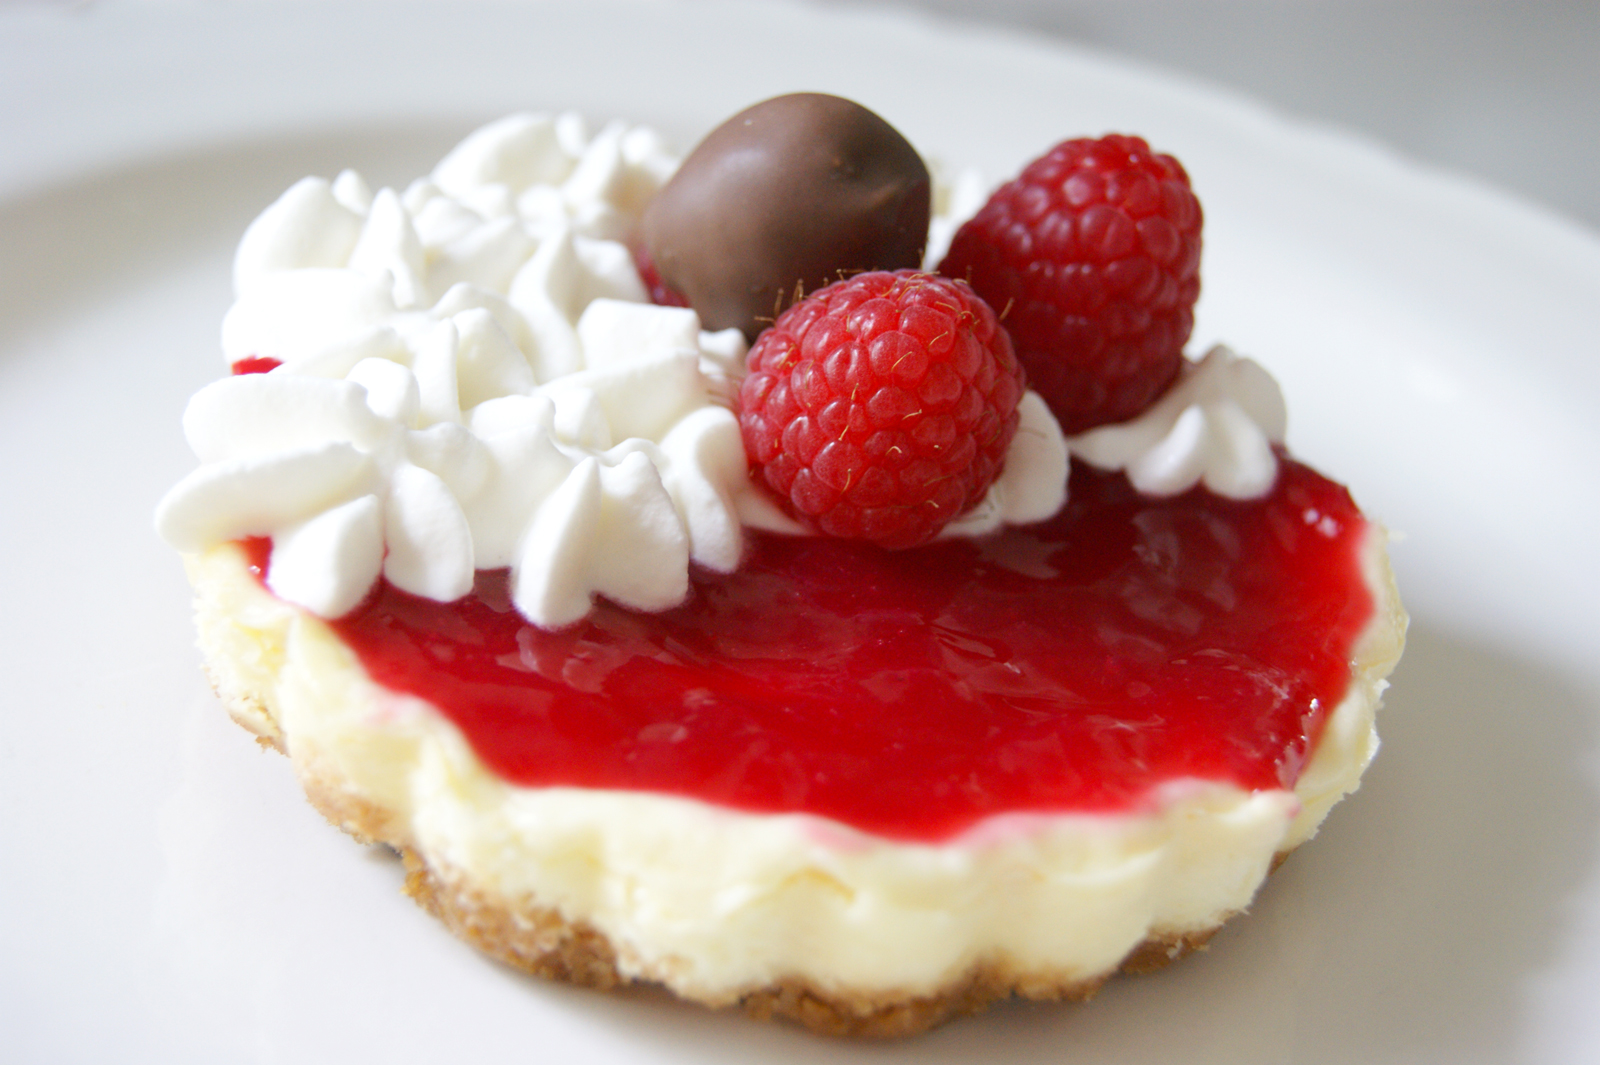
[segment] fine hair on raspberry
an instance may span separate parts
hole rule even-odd
[[[1019,420],[1017,406],[1025,388],[1024,373],[993,310],[963,282],[911,270],[865,273],[834,283],[791,306],[755,341],[737,400],[745,448],[756,480],[766,486],[786,512],[814,531],[901,548],[924,543],[982,499],[1000,471]]]

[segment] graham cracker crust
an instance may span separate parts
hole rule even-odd
[[[291,756],[309,801],[332,824],[363,843],[383,843],[400,854],[406,873],[404,892],[456,936],[489,956],[532,975],[606,992],[639,982],[622,973],[613,943],[582,920],[571,920],[555,909],[500,899],[430,864],[424,855],[394,834],[390,813],[360,796],[322,768],[295,757],[285,744],[258,737],[258,742]],[[1203,950],[1219,927],[1179,934],[1153,934],[1136,946],[1114,970],[1089,979],[1022,973],[995,963],[980,963],[935,994],[917,995],[827,989],[797,977],[748,991],[731,1006],[758,1020],[784,1019],[820,1034],[843,1037],[900,1038],[915,1035],[1010,998],[1038,1001],[1087,1001],[1113,975],[1152,973],[1193,952]],[[730,1008],[727,1002],[700,1002],[710,1008]]]

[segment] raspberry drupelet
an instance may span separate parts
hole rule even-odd
[[[830,285],[786,310],[752,347],[738,401],[741,430],[754,477],[770,489],[786,512],[815,531],[901,548],[924,543],[980,500],[998,475],[1019,420],[1017,406],[1025,388],[1024,373],[993,310],[964,283],[911,270],[865,273]]]
[[[979,213],[959,230],[938,272],[965,280],[1001,314],[1034,389],[1042,395],[1068,435],[1134,416],[1162,393],[1176,377],[1193,324],[1193,307],[1198,297],[1202,212],[1183,167],[1171,156],[1153,152],[1140,137],[1111,135],[1063,142],[1027,166],[1019,176],[996,191]]]

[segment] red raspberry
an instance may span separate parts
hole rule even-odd
[[[1142,138],[1112,135],[1097,139],[1063,141],[996,192],[980,212],[959,230],[938,272],[963,278],[1001,314],[1033,386],[1046,400],[1068,435],[1136,415],[1167,388],[1180,368],[1198,294],[1202,212],[1183,167],[1172,156],[1153,153]]]
[[[738,399],[740,423],[752,470],[776,495],[784,509],[809,527],[834,536],[864,539],[897,549],[923,543],[980,500],[999,472],[1018,422],[1017,405],[1025,389],[1024,374],[992,309],[963,283],[911,270],[866,273],[834,283],[785,310],[753,345]]]

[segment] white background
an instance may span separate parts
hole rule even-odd
[[[1330,123],[1361,133],[1414,160],[1477,176],[1600,229],[1600,3],[1595,0],[909,0],[907,8],[967,18],[1020,33],[1089,45],[1242,91],[1299,119]],[[857,6],[855,0],[829,0],[840,6]]]
[[[890,9],[979,25],[1031,39],[1082,45],[1237,90],[1300,120],[1329,123],[1372,140],[1414,161],[1482,179],[1600,231],[1600,0],[897,0],[815,0],[818,7]],[[0,0],[0,7],[88,11],[105,0]],[[200,0],[199,6],[223,6],[252,0]],[[0,175],[20,164],[0,158]]]

